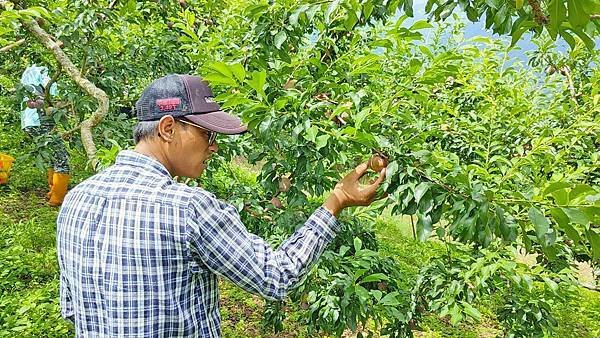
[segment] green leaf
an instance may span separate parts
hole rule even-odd
[[[208,73],[202,78],[207,81],[211,84],[222,84],[232,86],[237,86],[237,85],[236,81],[232,78],[223,75],[219,73]]]
[[[549,31],[553,39],[556,39],[557,34],[562,23],[566,17],[566,8],[563,0],[551,0],[548,6],[549,16],[550,21],[549,26]]]
[[[415,203],[417,203],[418,204],[421,199],[429,189],[432,185],[430,182],[421,182],[415,189],[414,193]]]
[[[428,21],[424,20],[418,20],[408,29],[412,31],[416,30],[432,28],[433,27]]]
[[[230,70],[228,66],[228,65],[223,62],[214,62],[209,65],[210,69],[214,70],[223,75],[229,78],[233,78],[233,74]]]
[[[528,214],[534,226],[537,237],[540,241],[544,239],[545,236],[548,232],[550,225],[547,219],[541,211],[535,207],[530,207]]]
[[[598,234],[595,230],[591,229],[586,229],[586,234],[590,242],[592,250],[593,255],[593,259],[600,259],[600,234]]]
[[[285,31],[283,30],[281,30],[275,35],[274,40],[274,46],[278,49],[280,49],[282,45],[286,40],[287,39],[287,35]]]
[[[585,25],[589,22],[589,14],[586,13],[583,7],[582,0],[567,0],[568,8],[568,17],[569,21],[573,27],[581,27]]]
[[[571,187],[571,184],[567,182],[552,182],[544,191],[544,195],[548,195],[557,190]]]
[[[356,281],[366,273],[369,269],[363,268],[362,269],[358,269],[354,274],[354,281]]]
[[[386,306],[395,306],[400,305],[400,303],[397,298],[399,294],[398,292],[393,292],[389,293],[381,299],[378,303],[379,304]]]
[[[454,304],[452,308],[449,312],[449,313],[451,316],[451,317],[450,321],[453,326],[455,326],[460,322],[462,321],[464,317],[461,313],[460,308],[457,304]]]
[[[524,0],[516,0],[515,3],[516,9],[520,9],[522,8],[524,4]]]
[[[589,193],[594,193],[596,192],[593,188],[588,185],[584,184],[577,184],[569,193],[569,200],[572,201],[576,199],[578,197],[582,195],[586,195]]]
[[[324,135],[318,136],[315,141],[316,145],[316,150],[318,150],[326,146],[328,141],[331,135],[325,134]]]
[[[584,32],[581,28],[579,28],[573,27],[575,28],[571,28],[571,29],[584,43],[589,50],[594,50],[595,46],[595,42],[590,38],[588,34]]]
[[[324,20],[325,18],[325,22],[327,25],[330,24],[331,20],[331,16],[333,13],[338,7],[341,1],[342,0],[333,0],[329,5],[325,13]]]
[[[383,280],[387,281],[390,278],[386,275],[382,273],[377,273],[369,275],[362,279],[360,283],[378,282]]]
[[[560,32],[561,37],[567,42],[572,50],[576,48],[576,41],[572,34],[570,33],[565,29],[561,29]]]
[[[569,202],[568,193],[566,189],[560,189],[551,193],[551,194],[555,201],[558,205],[567,205]]]
[[[564,212],[569,218],[572,223],[587,225],[589,222],[589,220],[585,213],[580,210],[573,208],[561,208]]]
[[[349,31],[354,29],[355,24],[357,23],[359,19],[354,10],[349,10],[347,14],[347,17],[344,23],[345,28]]]
[[[252,76],[251,79],[246,81],[250,87],[256,91],[257,93],[263,97],[267,97],[264,91],[264,87],[266,83],[266,73],[265,69],[260,71],[256,71],[252,72]]]
[[[290,25],[295,26],[299,25],[298,24],[299,15],[304,12],[309,8],[309,5],[305,5],[307,4],[300,6],[290,15],[289,20]]]
[[[304,135],[304,138],[309,141],[314,142],[316,142],[316,136],[318,132],[318,128],[316,126],[312,126],[308,129],[307,129]]]
[[[537,24],[532,21],[516,21],[511,33],[512,38],[511,42],[511,46],[514,46],[521,38],[523,34],[532,28],[537,26]]]
[[[362,240],[360,238],[356,237],[354,239],[354,246],[355,252],[357,252],[361,250],[362,246]]]
[[[243,82],[245,79],[245,75],[246,73],[244,68],[242,64],[238,63],[237,63],[229,65],[229,68],[235,77],[241,82]]]
[[[561,208],[550,208],[550,213],[561,230],[562,230],[566,233],[568,237],[577,242],[580,240],[579,234],[570,224],[569,218],[564,212]]]
[[[552,292],[556,292],[558,288],[558,284],[549,278],[547,277],[543,277],[543,279],[546,285],[550,288]]]
[[[461,300],[461,305],[463,306],[465,314],[466,314],[476,320],[480,320],[482,316],[482,314],[475,308],[470,304],[468,302],[462,301]]]

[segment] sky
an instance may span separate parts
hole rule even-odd
[[[497,34],[493,34],[491,30],[485,29],[485,20],[473,23],[466,19],[466,17],[459,7],[454,12],[458,14],[463,18],[463,22],[466,24],[464,34],[467,39],[477,36],[481,36],[496,39],[502,39],[508,44],[511,40],[510,36],[501,36]],[[513,61],[520,61],[524,64],[527,64],[528,57],[526,56],[525,52],[535,50],[536,46],[531,41],[531,34],[526,33],[516,45],[521,49],[514,49],[509,54]],[[425,19],[428,17],[425,13],[425,7],[428,0],[413,0],[414,17],[405,22],[409,25],[414,21]],[[563,41],[559,41],[557,44],[557,50],[564,51],[568,49],[568,45]],[[401,16],[404,13],[400,13]]]

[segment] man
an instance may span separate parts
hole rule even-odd
[[[355,205],[368,205],[374,200],[376,189],[385,176],[385,168],[373,185],[359,188],[358,179],[367,171],[367,163],[362,164],[340,182],[326,201],[278,250],[273,250],[263,239],[249,233],[241,221],[237,210],[203,189],[190,187],[173,181],[173,176],[200,177],[211,155],[217,151],[216,134],[238,134],[247,131],[239,119],[220,110],[208,85],[197,76],[171,75],[155,80],[143,93],[136,105],[139,122],[134,131],[135,151],[123,151],[118,155],[115,165],[81,183],[68,194],[58,217],[57,246],[61,277],[60,288],[62,315],[75,323],[77,336],[85,337],[220,337],[217,275],[224,276],[244,289],[270,299],[283,299],[302,273],[316,260],[340,228],[335,218],[344,207]]]
[[[32,65],[23,72],[21,79],[21,84],[24,91],[21,107],[21,128],[31,137],[37,140],[39,151],[46,152],[47,172],[49,191],[46,196],[51,206],[57,206],[61,204],[67,191],[70,178],[69,156],[64,142],[58,134],[53,131],[55,124],[53,118],[49,113],[53,108],[48,105],[50,101],[45,95],[56,96],[58,91],[56,83],[52,83],[48,89],[47,87],[51,80],[48,74],[48,68]]]

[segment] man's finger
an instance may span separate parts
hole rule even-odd
[[[374,183],[366,187],[364,190],[368,195],[374,195],[379,185],[382,183],[386,176],[386,168],[383,168],[380,173],[379,176]]]
[[[354,180],[358,180],[360,178],[367,172],[368,168],[368,162],[363,162],[354,169],[354,171],[352,171],[350,175]]]

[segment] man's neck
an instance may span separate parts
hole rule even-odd
[[[150,157],[156,160],[165,166],[169,173],[173,174],[172,169],[169,162],[167,157],[160,147],[160,146],[150,141],[140,141],[133,150],[139,153]]]

